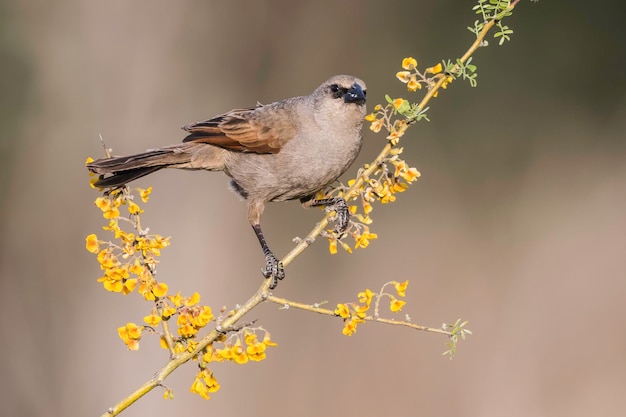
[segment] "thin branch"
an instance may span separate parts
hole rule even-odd
[[[295,308],[342,319],[332,310],[327,309],[292,301],[284,298],[277,297],[269,294],[266,300],[283,306],[288,306],[291,308]],[[392,319],[388,319],[372,316],[365,316],[362,320],[366,321],[383,323],[387,324],[407,327],[422,331],[433,333],[442,334],[447,336],[451,336],[451,332],[438,328],[433,328],[416,324],[406,321],[401,321]]]

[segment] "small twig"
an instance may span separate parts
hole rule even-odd
[[[111,158],[111,154],[109,149],[107,148],[103,138],[101,134],[99,134],[100,141],[103,148],[106,156],[107,158]]]
[[[270,295],[265,300],[283,306],[288,306],[291,308],[296,308],[324,315],[340,318],[331,310],[293,301],[283,298]],[[408,327],[417,330],[446,335],[446,336],[450,336],[451,332],[438,328],[433,328],[419,325],[406,321],[400,321],[392,319],[387,319],[371,316],[367,316],[362,319],[367,321],[383,323],[393,325]]]

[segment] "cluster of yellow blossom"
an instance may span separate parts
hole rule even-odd
[[[210,398],[209,393],[213,393],[219,390],[220,386],[210,369],[206,368],[200,370],[196,376],[190,388],[190,392],[200,395],[203,399],[209,400]]]
[[[190,389],[192,393],[195,393],[206,399],[210,398],[208,394],[217,391],[220,387],[213,375],[213,373],[207,366],[209,363],[230,361],[239,364],[245,364],[251,361],[263,361],[266,357],[266,349],[271,346],[278,346],[271,339],[270,333],[262,328],[246,328],[238,332],[229,336],[228,339],[223,338],[223,348],[217,348],[212,344],[208,346],[204,349],[203,353],[194,358],[198,360],[198,364],[200,369]],[[260,341],[258,340],[257,331],[264,331],[264,338]]]
[[[370,128],[373,132],[378,133],[385,127],[388,132],[387,140],[393,145],[397,145],[399,140],[407,130],[410,123],[414,122],[416,118],[424,117],[421,110],[417,104],[412,104],[407,100],[400,98],[393,99],[386,95],[387,105],[384,107],[378,104],[374,107],[373,112],[366,116],[365,120],[371,123]],[[402,82],[406,84],[408,91],[413,92],[420,90],[424,84],[431,90],[443,76],[443,80],[441,87],[445,89],[454,78],[448,74],[442,74],[443,69],[443,65],[440,63],[432,67],[426,68],[423,73],[417,70],[417,62],[413,57],[403,58],[402,65],[403,71],[397,72],[396,77]],[[403,115],[403,119],[392,119],[395,114]],[[438,90],[432,95],[437,96]]]
[[[170,321],[173,316],[178,315],[176,322],[178,337],[168,333],[169,338],[164,335],[161,336],[161,347],[165,349],[171,349],[176,353],[180,353],[186,351],[193,351],[197,345],[195,338],[199,331],[212,321],[216,320],[212,310],[209,306],[199,304],[200,298],[200,294],[195,291],[191,297],[181,297],[180,292],[175,295],[168,295],[158,302],[157,306],[153,309],[150,315],[144,317],[144,322],[153,327],[159,324],[163,321]],[[166,331],[170,331],[167,327]]]
[[[126,187],[109,190],[95,200],[95,204],[101,211],[108,224],[102,228],[114,235],[110,241],[99,240],[95,233],[86,237],[86,249],[97,256],[98,263],[104,274],[98,279],[108,291],[129,294],[136,288],[138,293],[147,301],[153,301],[155,304],[150,314],[144,317],[145,326],[140,326],[134,323],[129,323],[117,329],[119,336],[129,349],[137,350],[142,332],[147,329],[156,332],[155,328],[163,321],[169,321],[176,314],[177,337],[161,335],[161,342],[164,347],[177,353],[194,348],[196,343],[194,339],[199,330],[215,319],[210,307],[199,305],[200,295],[196,293],[186,299],[179,294],[168,295],[168,285],[155,279],[156,266],[162,249],[169,245],[169,239],[156,234],[149,234],[142,229],[139,215],[144,212],[135,201],[134,197]],[[152,187],[145,189],[137,189],[141,202],[148,202]],[[126,207],[127,215],[122,216],[122,207]],[[92,185],[97,176],[92,174]],[[169,327],[164,325],[164,330],[168,331]],[[130,226],[125,231],[124,225]]]
[[[369,226],[373,222],[369,215],[373,209],[372,203],[376,201],[385,204],[395,201],[397,193],[404,192],[412,182],[416,181],[421,175],[415,167],[409,167],[407,163],[399,157],[404,148],[392,148],[383,163],[369,176],[360,175],[362,179],[359,188],[353,191],[350,196],[345,196],[346,200],[359,199],[364,213],[358,213],[358,205],[349,205],[349,211],[351,215],[350,224],[346,232],[351,235],[355,242],[354,248],[366,248],[372,240],[378,238],[377,234],[371,232]],[[329,240],[329,249],[331,254],[337,253],[337,248],[340,244],[344,250],[351,253],[353,249],[332,233],[325,235]],[[356,180],[347,181],[349,187],[355,186]],[[368,168],[367,164],[364,168]]]
[[[417,70],[417,60],[411,57],[403,58],[402,65],[403,71],[397,72],[396,76],[399,80],[407,85],[407,91],[414,92],[421,89],[424,84],[431,89],[435,82],[439,77],[432,77],[443,72],[443,67],[441,63],[439,63],[434,66],[425,69],[423,73]],[[442,85],[442,88],[446,88],[448,83],[452,81],[452,77],[448,75],[443,75],[447,78]]]
[[[371,124],[369,129],[378,134],[384,126],[388,132],[386,139],[394,146],[398,144],[399,140],[404,134],[408,128],[409,125],[405,119],[396,119],[391,121],[392,116],[397,113],[404,115],[411,110],[411,105],[407,100],[400,98],[394,99],[388,98],[389,103],[384,108],[379,104],[376,105],[372,113],[366,115],[365,120],[372,123]]]
[[[334,311],[334,314],[344,319],[344,327],[342,331],[344,335],[350,336],[356,332],[357,325],[364,322],[368,312],[374,300],[374,319],[378,318],[378,308],[382,297],[388,297],[390,301],[389,309],[394,313],[400,311],[407,302],[399,299],[394,295],[385,292],[385,287],[389,285],[393,285],[396,291],[397,297],[405,297],[407,288],[409,281],[407,280],[403,282],[391,281],[384,284],[377,294],[368,289],[363,292],[359,292],[357,296],[359,301],[358,303],[339,303]]]
[[[183,297],[180,293],[168,295],[168,285],[155,279],[156,267],[161,249],[169,245],[169,239],[155,234],[149,234],[141,226],[139,214],[144,213],[127,187],[108,190],[94,201],[108,223],[102,228],[114,235],[110,241],[100,240],[95,233],[86,237],[86,249],[96,255],[104,275],[98,279],[108,291],[129,294],[135,289],[146,300],[155,303],[150,313],[142,319],[146,324],[140,325],[130,322],[118,328],[118,334],[129,350],[137,350],[144,331],[160,334],[160,345],[173,355],[197,350],[199,342],[196,338],[200,330],[216,319],[210,307],[200,304],[200,294],[195,292],[189,297]],[[250,361],[260,361],[266,359],[266,348],[278,345],[272,341],[268,332],[262,328],[252,328],[246,327],[229,336],[221,335],[217,343],[222,343],[224,347],[218,348],[211,344],[193,358],[198,361],[200,369],[189,390],[209,400],[209,395],[220,388],[207,363],[230,361],[242,365]],[[147,202],[152,188],[137,189],[142,202]],[[173,391],[165,388],[164,399],[173,399]],[[176,330],[170,331],[170,325],[175,319]],[[263,332],[262,341],[257,338],[258,332]],[[97,177],[92,174],[92,188]],[[129,225],[126,231],[121,225]],[[122,215],[124,206],[127,213]],[[162,331],[156,330],[160,324]]]
[[[139,283],[138,292],[147,300],[155,300],[164,296],[167,292],[168,288],[166,284],[157,282],[154,277],[154,273],[160,251],[169,245],[169,239],[156,234],[152,235],[148,234],[140,228],[139,215],[142,211],[126,188],[111,190],[95,200],[95,204],[102,212],[103,217],[109,221],[103,229],[112,233],[117,242],[99,240],[96,234],[91,234],[86,237],[86,249],[97,256],[98,263],[105,274],[98,279],[108,291],[128,294],[134,290]],[[151,188],[145,190],[139,189],[142,201],[148,201]],[[134,231],[126,231],[119,225],[123,223],[130,224]],[[122,217],[120,209],[123,205],[127,208],[128,217]]]
[[[139,346],[139,341],[141,338],[141,334],[143,330],[143,325],[142,327],[138,326],[134,323],[128,323],[124,326],[117,328],[119,336],[127,346],[129,350],[138,350]]]
[[[146,325],[140,326],[134,323],[128,323],[124,326],[118,328],[118,333],[120,337],[130,350],[138,350],[142,332],[147,329],[156,332],[155,327],[164,321],[169,321],[174,315],[178,315],[177,322],[177,338],[170,334],[168,339],[162,334],[160,339],[162,348],[171,350],[175,353],[181,353],[185,351],[193,351],[197,345],[195,337],[199,331],[215,318],[210,307],[198,304],[200,297],[196,291],[190,298],[183,298],[179,294],[167,296],[157,302],[157,306],[152,310],[151,314],[144,317]],[[169,331],[169,328],[163,330]]]

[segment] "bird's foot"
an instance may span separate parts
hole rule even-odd
[[[336,220],[335,231],[340,239],[342,238],[349,225],[350,215],[346,201],[342,198],[336,198],[334,203],[329,207],[335,211],[337,216]]]
[[[273,279],[269,287],[271,289],[275,289],[278,284],[278,280],[284,279],[285,275],[284,267],[281,261],[272,253],[268,252],[265,256],[266,265],[262,271],[263,274],[266,279]]]
[[[327,211],[335,211],[336,214],[335,223],[336,221],[335,232],[340,240],[349,226],[350,216],[347,203],[342,197],[335,197],[326,199],[314,200],[309,204],[312,206],[324,206]]]

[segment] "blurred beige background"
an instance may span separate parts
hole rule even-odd
[[[584,1],[523,3],[507,23],[516,31],[510,44],[480,50],[474,61],[479,67],[479,89],[458,82],[431,103],[430,122],[419,125],[404,138],[405,157],[422,172],[422,179],[392,205],[375,206],[373,230],[380,236],[368,249],[330,257],[326,241],[319,241],[290,267],[276,294],[305,302],[353,300],[365,287],[378,288],[389,279],[410,280],[406,310],[417,323],[434,326],[463,316],[474,333],[451,362],[442,356],[444,337],[379,325],[364,325],[351,339],[341,335],[341,322],[297,311],[278,311],[275,305],[263,305],[250,316],[268,328],[279,345],[264,362],[247,366],[217,365],[214,371],[223,388],[207,402],[188,392],[194,370],[189,365],[165,381],[175,392],[175,401],[164,401],[158,389],[123,413],[127,416],[213,415],[308,416],[596,416],[621,414],[626,386],[626,145],[626,81],[622,2],[608,1],[600,7]],[[97,416],[147,379],[167,360],[164,353],[147,337],[139,353],[127,351],[115,331],[125,321],[140,321],[149,306],[135,297],[106,293],[96,279],[100,274],[95,258],[84,250],[84,237],[103,225],[84,166],[86,156],[102,156],[98,134],[120,155],[182,140],[180,126],[233,108],[308,93],[331,74],[350,73],[367,80],[371,106],[390,96],[406,95],[394,76],[403,57],[416,56],[422,67],[459,55],[471,41],[472,2],[334,1],[81,1],[49,2],[35,0],[0,3],[0,188],[0,323],[2,336],[0,414],[4,416]],[[259,286],[262,255],[246,219],[245,206],[227,189],[224,175],[167,171],[137,183],[155,186],[144,220],[155,232],[172,236],[172,246],[164,251],[159,277],[186,295],[197,289],[213,308],[242,302]],[[287,253],[293,237],[305,235],[321,214],[290,203],[269,206],[263,221],[267,236],[277,254]],[[368,133],[358,164],[370,161],[383,144],[383,136]]]

